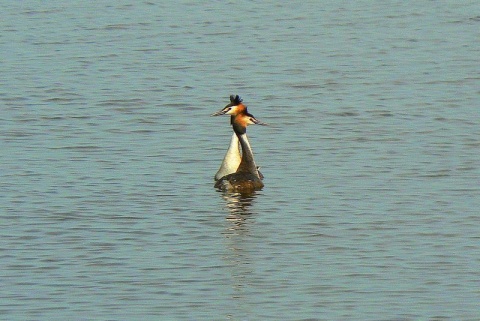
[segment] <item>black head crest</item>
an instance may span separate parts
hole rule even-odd
[[[231,104],[234,106],[239,104],[243,101],[239,95],[231,95],[230,98]]]

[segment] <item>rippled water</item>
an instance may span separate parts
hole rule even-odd
[[[480,280],[480,167],[479,146],[480,67],[478,63],[480,18],[477,2],[316,2],[286,3],[242,2],[197,4],[189,1],[91,3],[52,1],[25,1],[1,5],[0,120],[1,131],[0,316],[6,320],[480,320]],[[213,178],[232,135],[227,118],[207,116],[227,104],[229,94],[241,94],[253,115],[273,126],[249,128],[250,141],[265,178],[265,189],[251,196],[229,195],[213,190]]]

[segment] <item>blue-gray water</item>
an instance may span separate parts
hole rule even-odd
[[[0,129],[0,234],[0,320],[473,320],[480,320],[480,111],[480,9],[477,1],[327,1],[279,2],[247,1],[198,3],[187,1],[43,2],[30,0],[0,4]],[[248,135],[265,178],[265,188],[251,197],[221,194],[213,189],[213,178],[232,135],[228,117],[208,117],[227,103],[229,94],[240,94],[255,116],[272,127],[250,126]]]

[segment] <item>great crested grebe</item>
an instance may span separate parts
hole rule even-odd
[[[219,180],[221,178],[226,175],[236,172],[237,169],[241,161],[240,144],[237,135],[233,132],[229,147],[225,155],[221,165],[214,177],[215,181]]]
[[[235,132],[232,135],[231,141],[220,167],[216,174],[215,173],[214,180],[216,181],[225,176],[229,174],[235,173],[239,166],[241,161],[241,154],[240,143],[238,138]],[[264,176],[259,170],[260,166],[256,166],[260,177],[263,181]]]
[[[231,122],[235,135],[240,143],[242,150],[242,155],[240,163],[235,172],[219,178],[214,187],[224,190],[242,192],[246,192],[261,189],[264,185],[262,181],[263,175],[259,172],[254,160],[252,149],[246,134],[246,127],[252,124],[267,125],[258,120],[247,111],[247,107],[242,103],[242,99],[237,95],[230,95],[230,103],[221,110],[211,115],[213,116],[224,115],[231,115]],[[236,147],[234,137],[232,139],[230,147],[225,158],[229,155],[229,150],[233,156],[238,145]]]

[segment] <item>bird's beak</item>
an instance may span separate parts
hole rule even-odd
[[[210,115],[211,116],[216,116],[223,115],[227,112],[225,111],[227,110],[223,109],[221,110],[220,110]]]
[[[261,121],[253,117],[251,119],[254,124],[265,126],[269,126],[268,124]]]

